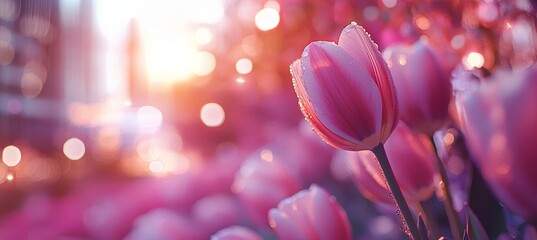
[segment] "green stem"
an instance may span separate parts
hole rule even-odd
[[[434,140],[435,139],[431,138],[436,153],[435,161],[438,171],[440,175],[441,181],[439,185],[439,190],[444,199],[443,203],[445,207],[452,234],[455,240],[462,240],[463,232],[462,234],[461,222],[457,212],[454,207],[453,200],[451,192],[449,185],[449,181],[447,175],[447,173],[441,160],[437,153],[436,145],[434,144]]]
[[[387,157],[383,144],[380,144],[371,150],[376,155],[380,167],[386,180],[386,183],[390,190],[395,201],[396,206],[399,210],[402,220],[404,229],[411,239],[417,240],[421,240],[421,236],[415,221],[406,201],[405,200],[397,182],[395,178],[394,174]]]
[[[417,205],[418,209],[422,213],[422,217],[433,239],[439,239],[440,235],[439,232],[439,228],[437,223],[434,217],[431,213],[430,207],[425,204],[427,203],[423,202],[419,202]]]

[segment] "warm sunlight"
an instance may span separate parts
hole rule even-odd
[[[197,49],[193,42],[189,37],[188,32],[184,30],[171,31],[163,27],[145,28],[142,36],[143,46],[143,50],[145,57],[145,64],[147,71],[147,76],[150,81],[161,83],[167,83],[186,80],[192,76],[192,72],[195,68],[194,61],[191,60],[196,57]]]
[[[537,239],[537,123],[537,0],[430,0],[426,1],[406,0],[0,0],[0,239],[186,239],[190,240],[263,239],[333,239],[342,240],[375,239],[397,240],[470,239]]]
[[[197,44],[204,45],[211,41],[212,34],[208,26],[216,24],[224,17],[223,0],[179,1],[164,0],[150,1],[137,0],[128,2],[120,0],[121,1],[98,1],[97,8],[103,11],[97,11],[97,19],[101,32],[109,38],[114,35],[119,39],[123,33],[117,29],[123,29],[134,20],[137,26],[137,39],[141,44],[135,49],[136,53],[127,53],[142,58],[138,62],[140,69],[138,73],[142,79],[146,78],[154,86],[166,85],[186,81],[195,77],[209,75],[214,70],[216,63],[214,57],[199,49]]]

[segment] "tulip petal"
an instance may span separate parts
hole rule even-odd
[[[351,230],[347,215],[337,202],[334,197],[324,190],[316,185],[312,185],[310,188],[310,199],[312,206],[310,213],[311,214],[311,220],[317,231],[320,240],[341,239],[351,239]]]
[[[367,32],[360,26],[355,23],[351,23],[342,32],[338,41],[338,45],[357,61],[365,67],[374,80],[380,90],[381,96],[383,100],[382,113],[382,125],[381,138],[384,142],[389,136],[396,126],[399,117],[395,90],[391,74],[387,65],[379,51],[377,46],[372,40]]]
[[[353,150],[371,149],[380,143],[379,134],[381,127],[381,113],[382,105],[380,93],[374,81],[365,69],[336,44],[327,42],[314,42],[307,46],[305,52],[309,55],[302,58],[302,66],[305,70],[303,77],[305,91],[313,107],[314,116],[324,123],[328,130],[338,136],[357,145]]]
[[[383,182],[381,186],[375,178],[379,174],[371,174],[371,171],[367,169],[363,162],[375,162],[377,161],[372,152],[368,150],[353,152],[348,151],[348,166],[352,172],[352,178],[354,183],[361,193],[367,198],[372,201],[378,201],[389,204],[393,204],[393,200],[390,195],[385,183]],[[378,169],[378,165],[376,168]]]
[[[270,225],[274,230],[277,234],[279,238],[285,240],[285,239],[294,240],[306,240],[310,239],[305,235],[305,232],[301,231],[300,232],[300,228],[295,220],[290,218],[287,214],[277,209],[271,209],[269,212],[269,219]]]
[[[448,108],[452,95],[451,85],[449,81],[449,75],[445,70],[444,66],[439,62],[436,54],[425,40],[420,40],[412,45],[396,45],[388,47],[384,50],[383,55],[390,68],[394,80],[401,120],[405,121],[412,129],[417,130],[423,133],[430,135],[440,128],[448,120]]]
[[[352,150],[359,144],[359,148],[365,149],[368,147],[363,144],[358,143],[354,143],[347,140],[339,136],[332,132],[317,118],[312,116],[315,114],[307,92],[305,88],[304,83],[302,64],[302,60],[301,59],[294,61],[291,67],[291,73],[293,77],[293,82],[294,88],[299,100],[300,109],[308,123],[312,126],[314,131],[327,143],[336,148],[341,148],[347,150]]]
[[[302,190],[294,195],[281,201],[278,205],[278,209],[282,212],[286,214],[290,219],[292,219],[298,228],[297,230],[302,232],[309,239],[314,239],[315,237],[314,227],[311,223],[311,221],[308,215],[308,211],[311,211],[312,208],[310,199],[311,195],[308,191]]]
[[[396,128],[386,143],[385,146],[388,157],[398,183],[402,190],[405,197],[409,200],[418,202],[428,199],[434,191],[433,177],[435,170],[433,163],[435,158],[433,146],[428,138],[413,131],[407,126],[405,122],[401,121]]]
[[[457,107],[462,121],[464,134],[474,161],[485,179],[501,202],[510,210],[528,220],[537,219],[537,205],[534,204],[537,194],[527,189],[536,189],[537,179],[534,171],[537,167],[535,145],[536,145],[535,136],[537,132],[535,125],[537,114],[535,110],[537,105],[537,68],[531,67],[525,70],[513,71],[497,70],[491,78],[477,85],[464,75],[459,79],[455,79],[453,83],[456,90]]]

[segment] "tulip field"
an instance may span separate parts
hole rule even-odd
[[[0,240],[113,240],[117,239],[136,240],[399,240],[537,240],[537,2],[529,0],[311,0],[153,0],[0,0]]]

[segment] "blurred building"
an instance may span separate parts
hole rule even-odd
[[[12,144],[26,144],[43,151],[51,151],[55,148],[53,140],[55,132],[59,127],[67,124],[69,120],[69,110],[71,102],[91,102],[99,99],[99,81],[91,81],[94,77],[94,58],[92,54],[93,43],[91,31],[91,1],[27,0],[0,0],[0,146],[4,147]]]

